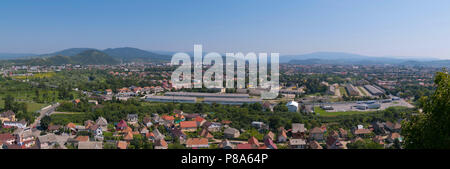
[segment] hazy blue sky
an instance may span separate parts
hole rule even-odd
[[[193,51],[193,44],[203,44],[206,51],[227,52],[248,52],[252,51],[277,52],[284,54],[299,54],[320,51],[348,52],[376,56],[426,56],[450,59],[450,0],[307,0],[164,0],[156,1],[122,0],[0,0],[0,52],[45,53],[73,47],[91,47],[100,49],[127,46],[150,50],[183,51]]]

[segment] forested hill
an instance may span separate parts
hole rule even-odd
[[[28,59],[19,59],[3,61],[3,64],[18,65],[58,65],[69,64],[92,65],[109,65],[118,64],[121,62],[120,61],[111,56],[110,56],[103,52],[96,50],[87,50],[73,56],[67,56],[59,55],[48,57],[43,57]]]

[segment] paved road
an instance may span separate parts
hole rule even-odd
[[[40,125],[40,120],[46,115],[52,114],[50,113],[53,112],[59,105],[59,103],[55,103],[57,104],[54,104],[50,106],[45,107],[40,110],[40,115],[35,119],[34,123],[30,125],[31,128],[35,128],[39,123]]]

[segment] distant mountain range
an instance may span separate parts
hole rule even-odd
[[[386,64],[397,65],[426,66],[445,67],[450,67],[450,60],[442,60],[431,58],[411,58],[389,57],[376,57],[360,55],[356,54],[335,52],[317,52],[315,53],[306,54],[300,55],[292,55],[280,56],[280,63],[303,64],[303,65],[322,64],[327,64],[350,65],[384,65]]]
[[[36,57],[28,59],[18,59],[10,60],[6,61],[7,63],[17,65],[60,65],[65,64],[96,65],[103,65],[105,64],[112,65],[120,63],[120,61],[100,51],[92,49],[88,50],[86,50],[73,56],[69,56],[59,55],[47,57]]]
[[[113,64],[135,62],[154,62],[158,63],[165,62],[170,62],[171,56],[176,52],[164,51],[158,51],[152,52],[130,47],[123,47],[119,48],[110,48],[103,50],[99,50],[92,48],[72,48],[52,53],[39,55],[33,54],[14,54],[0,53],[0,59],[7,60],[2,62],[21,65],[25,64],[34,65],[63,64],[73,63],[80,64]],[[421,66],[450,67],[450,60],[442,60],[431,58],[422,58],[378,57],[360,55],[356,54],[337,52],[317,52],[313,53],[300,55],[288,55],[280,56],[280,63],[285,63],[309,65],[314,64],[327,64],[350,65],[370,65],[381,64]],[[193,57],[193,52],[186,52],[192,57]]]
[[[125,47],[121,48],[110,48],[103,50],[99,50],[92,48],[72,48],[52,53],[39,55],[31,54],[0,55],[0,58],[4,59],[3,63],[18,65],[50,65],[73,64],[80,64],[84,65],[91,64],[113,64],[135,62],[170,62],[171,57],[168,55],[159,54],[135,48]]]

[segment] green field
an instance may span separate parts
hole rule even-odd
[[[50,78],[54,76],[56,74],[53,72],[49,72],[45,73],[34,73],[33,76],[16,76],[12,78],[17,79],[22,79],[20,80],[27,79],[31,79]]]
[[[31,102],[25,101],[27,104],[27,111],[30,112],[35,112],[41,109],[46,106],[47,106],[47,104],[43,104]],[[3,109],[4,107],[4,101],[2,100],[0,100],[0,108]]]
[[[56,124],[65,125],[70,122],[77,124],[84,124],[84,121],[89,120],[90,118],[86,113],[80,112],[72,112],[69,114],[53,114],[50,116],[51,118],[52,123]]]
[[[314,107],[314,111],[315,113],[320,115],[321,116],[330,117],[346,115],[363,114],[365,114],[373,112],[374,111],[353,111],[337,112],[327,112],[321,108],[319,107]]]

